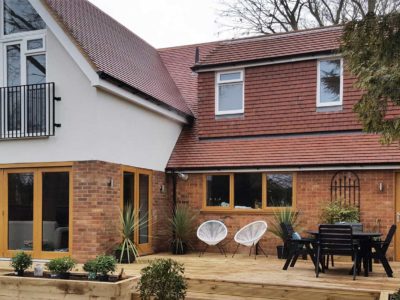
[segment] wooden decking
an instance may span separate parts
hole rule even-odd
[[[139,275],[142,268],[151,260],[158,258],[171,258],[183,263],[185,267],[185,272],[189,285],[188,299],[282,299],[305,300],[336,300],[343,299],[354,300],[361,299],[365,300],[374,299],[378,300],[381,292],[391,292],[400,288],[400,263],[391,263],[395,278],[387,278],[382,267],[376,263],[370,277],[357,276],[356,282],[352,280],[352,276],[348,275],[351,264],[347,262],[336,262],[334,268],[329,269],[327,273],[321,274],[319,278],[315,278],[312,262],[299,260],[295,267],[286,271],[282,271],[284,261],[271,257],[266,258],[260,255],[255,259],[246,255],[239,255],[234,258],[226,258],[218,254],[206,253],[204,257],[199,258],[196,254],[192,254],[181,256],[175,256],[168,254],[161,254],[142,257],[138,263],[127,265],[121,265],[127,275]],[[9,269],[9,262],[0,262],[0,269]]]
[[[139,274],[140,270],[149,260],[159,258],[172,258],[185,264],[185,274],[189,281],[189,295],[198,297],[195,299],[237,299],[249,298],[260,299],[291,299],[295,300],[342,299],[378,299],[381,292],[392,292],[400,288],[400,263],[392,263],[395,278],[387,278],[382,267],[378,264],[374,264],[374,270],[369,277],[358,276],[355,282],[348,273],[351,266],[351,262],[336,262],[335,267],[328,270],[326,274],[321,274],[319,278],[315,277],[312,262],[299,260],[295,267],[286,271],[282,270],[284,261],[271,257],[258,256],[256,260],[245,255],[225,258],[221,255],[208,253],[203,257],[199,258],[196,254],[181,256],[174,256],[167,254],[142,257],[140,262],[134,265],[124,266],[127,274]]]

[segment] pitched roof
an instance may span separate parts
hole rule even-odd
[[[199,140],[196,135],[196,131],[187,127],[183,132],[168,163],[167,169],[182,169],[186,170],[197,169],[207,169],[271,167],[296,167],[338,165],[354,165],[400,163],[400,153],[398,145],[382,146],[379,142],[379,137],[375,135],[370,135],[363,133],[345,133],[273,137],[241,139],[209,140]]]
[[[342,32],[342,26],[333,26],[308,30],[303,30],[287,33],[266,35],[257,37],[227,41],[223,42],[197,64],[194,69],[219,65],[233,64],[241,62],[253,62],[261,60],[274,59],[290,56],[309,55],[314,53],[329,52],[339,49],[340,43],[340,39]]]
[[[186,115],[191,115],[191,111],[186,104],[184,99],[161,59],[159,53],[149,44],[86,0],[44,0],[47,6],[60,24],[75,42],[97,72],[103,73],[117,81],[121,82],[151,98],[150,99]]]
[[[194,65],[195,61],[196,48],[199,49],[200,60],[204,57],[220,43],[218,42],[211,42],[202,44],[181,46],[159,49],[158,50],[163,61],[179,89],[185,99],[187,104],[196,117],[197,113],[197,73],[192,72],[190,68]]]

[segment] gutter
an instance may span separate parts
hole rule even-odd
[[[174,173],[178,171],[183,173],[190,174],[222,173],[233,172],[241,173],[264,172],[295,172],[318,171],[323,171],[358,170],[400,170],[400,161],[399,163],[393,164],[388,163],[384,164],[343,165],[310,166],[293,166],[271,167],[251,167],[247,166],[241,167],[213,167],[175,168],[166,168],[166,173]]]

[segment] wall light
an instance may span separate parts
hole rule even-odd
[[[188,174],[180,173],[178,172],[177,174],[178,178],[184,181],[187,181],[189,177],[189,176]]]
[[[110,178],[108,182],[108,186],[112,188],[113,186],[114,188],[114,182],[113,178]]]
[[[382,192],[384,191],[384,186],[383,182],[380,182],[379,185],[379,191]]]

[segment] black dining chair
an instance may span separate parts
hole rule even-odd
[[[299,256],[305,256],[309,255],[312,261],[315,263],[315,260],[313,252],[311,249],[311,243],[315,241],[313,239],[303,238],[299,236],[299,238],[293,238],[294,233],[295,233],[293,228],[291,224],[280,223],[280,224],[284,237],[284,241],[286,248],[288,252],[286,261],[284,265],[283,270],[287,270],[289,266],[294,267],[297,261]]]
[[[333,255],[350,256],[354,258],[353,273],[353,280],[355,280],[358,271],[360,267],[360,254],[359,245],[357,240],[353,239],[353,234],[352,227],[349,225],[321,224],[319,227],[319,231],[316,244],[317,249],[316,260],[317,262],[321,262],[323,272],[325,268],[325,264],[322,262],[322,258],[328,255]],[[315,267],[316,277],[319,277],[319,273],[320,271],[319,267]]]
[[[393,272],[388,262],[386,255],[388,249],[392,241],[396,231],[397,227],[396,225],[392,225],[384,241],[372,241],[371,243],[371,247],[374,251],[370,254],[370,259],[369,263],[370,267],[370,271],[372,271],[372,259],[374,259],[379,260],[384,268],[386,273],[388,277],[393,277]]]

